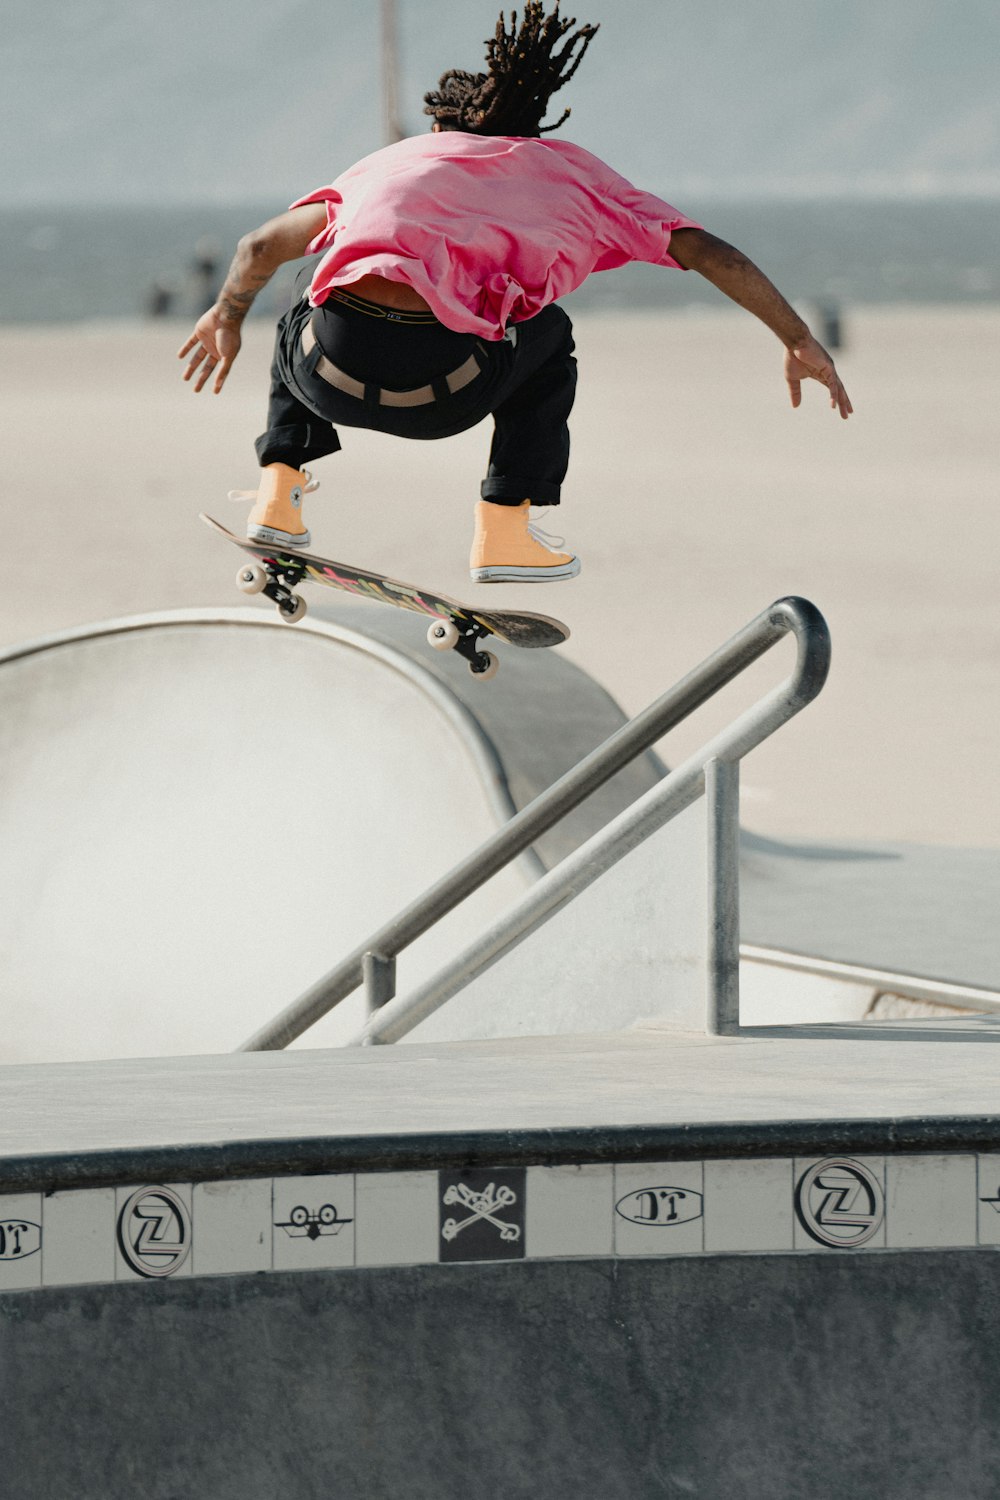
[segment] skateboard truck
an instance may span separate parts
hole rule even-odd
[[[432,648],[443,651],[451,648],[468,661],[472,674],[486,678],[492,677],[497,669],[497,660],[492,653],[480,650],[480,642],[486,639],[491,633],[477,622],[471,620],[466,624],[461,625],[457,622],[443,618],[433,621],[427,632],[427,639]]]
[[[258,563],[243,565],[237,576],[237,585],[244,593],[253,594],[262,593],[275,602],[282,617],[290,623],[294,623],[303,617],[307,611],[306,601],[293,590],[305,575],[305,569],[296,560],[285,557],[268,558]]]
[[[250,563],[242,566],[237,576],[237,586],[247,594],[261,593],[275,602],[283,619],[291,623],[301,620],[307,610],[306,601],[294,590],[306,575],[306,569],[299,559],[285,555],[263,557],[259,563]],[[478,622],[463,616],[461,623],[442,617],[434,620],[427,632],[428,643],[436,650],[454,650],[467,661],[471,672],[483,680],[491,678],[498,671],[499,663],[494,653],[480,649],[480,643],[492,633]]]

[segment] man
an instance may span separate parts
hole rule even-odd
[[[586,25],[558,46],[576,21],[543,12],[542,0],[528,0],[519,26],[501,15],[488,49],[486,74],[450,70],[425,100],[433,131],[376,152],[241,240],[222,292],[179,352],[195,390],[221,390],[239,350],[241,323],[257,294],[281,264],[310,254],[320,258],[300,279],[294,304],[279,322],[266,431],[255,442],[262,475],[247,526],[248,538],[284,547],[309,546],[301,502],[316,485],[305,465],[340,448],[334,424],[370,428],[406,438],[434,439],[456,434],[492,414],[495,434],[476,512],[470,571],[477,582],[559,580],[579,573],[579,558],[550,545],[530,520],[530,505],[558,505],[570,455],[568,423],[577,379],[570,320],[556,302],[591,274],[636,260],[697,271],[771,329],[785,346],[785,374],[793,406],[800,405],[802,380],[819,380],[844,419],[853,410],[832,360],[773,284],[745,256],[657,197],[638,189],[597,158],[568,142],[541,139],[561,124],[541,127],[549,99],[574,73],[598,27]]]

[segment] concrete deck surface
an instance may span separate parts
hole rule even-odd
[[[767,1139],[822,1141],[824,1154],[850,1139],[856,1151],[869,1121],[883,1144],[891,1122],[898,1142],[940,1142],[974,1119],[980,1141],[1000,1146],[1000,1090],[996,1049],[976,1043],[710,1038],[659,1031],[605,1036],[50,1065],[0,1069],[0,1095],[6,1101],[0,1131],[0,1187],[40,1177],[63,1184],[113,1180],[124,1170],[182,1174],[187,1178],[289,1169],[309,1162],[378,1165],[442,1158],[524,1159],[525,1152],[572,1160],[600,1159],[647,1142],[647,1153],[697,1154],[713,1148],[767,1151]]]

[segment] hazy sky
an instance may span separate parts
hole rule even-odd
[[[678,201],[690,195],[860,191],[880,195],[928,192],[1000,193],[1000,0],[700,0],[591,0],[566,12],[603,26],[576,78],[558,99],[574,108],[564,133],[604,157],[631,178]],[[280,206],[381,144],[378,0],[26,0],[3,0],[4,89],[0,93],[0,128],[5,146],[0,202],[273,201]],[[492,0],[400,0],[401,114],[408,131],[425,129],[420,97],[446,66],[478,67],[497,12]]]

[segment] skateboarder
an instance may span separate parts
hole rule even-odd
[[[240,328],[251,303],[280,265],[308,254],[316,259],[299,277],[292,305],[278,324],[266,428],[254,445],[262,472],[247,526],[247,538],[285,547],[310,545],[301,500],[316,485],[305,466],[341,447],[334,423],[419,439],[447,438],[493,415],[494,436],[476,513],[470,568],[474,581],[547,581],[575,576],[581,564],[530,523],[530,506],[558,506],[569,457],[568,423],[577,379],[571,323],[556,301],[591,274],[636,260],[695,270],[770,327],[785,347],[785,374],[793,407],[800,404],[802,380],[819,380],[844,419],[853,409],[829,355],[769,280],[744,255],[659,198],[635,187],[593,155],[566,141],[547,138],[569,115],[543,127],[548,101],[573,75],[598,28],[544,12],[542,0],[527,0],[520,24],[501,15],[488,46],[486,73],[446,72],[425,101],[432,131],[377,151],[242,239],[220,295],[179,351],[195,390],[221,390],[240,348]]]

